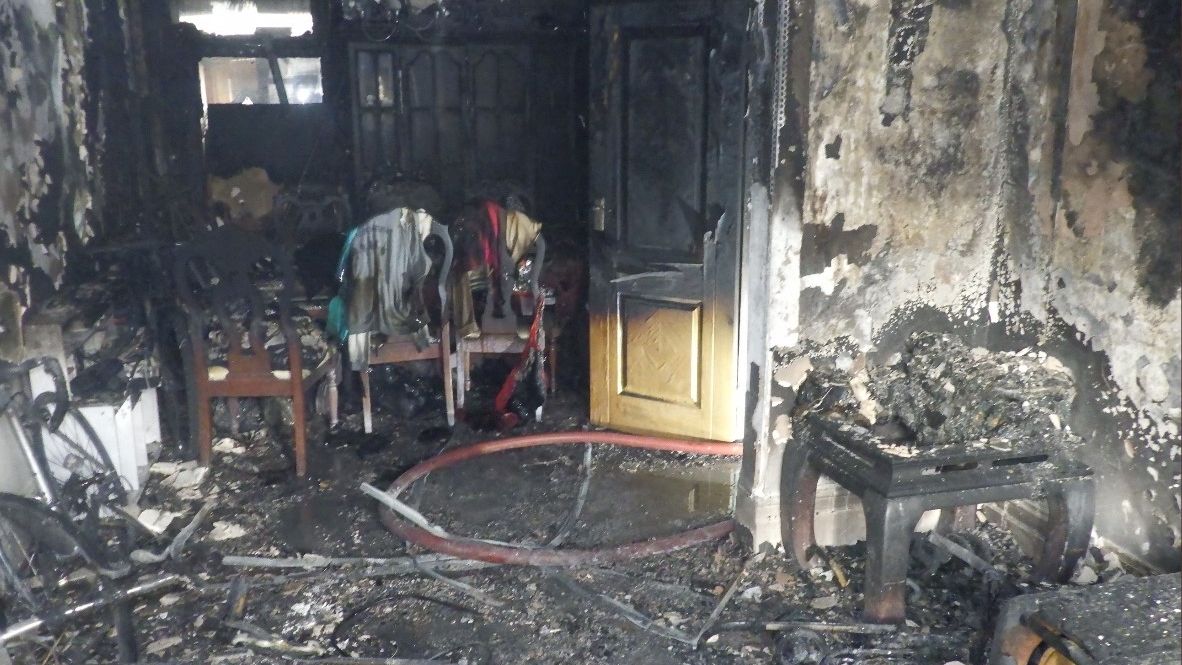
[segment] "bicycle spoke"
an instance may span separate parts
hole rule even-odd
[[[57,657],[57,646],[64,637],[64,634],[56,637],[53,643],[50,647],[46,657],[42,660],[41,665],[48,665],[50,658],[52,658],[54,663],[58,663],[62,662]]]

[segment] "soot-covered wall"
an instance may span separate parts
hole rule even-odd
[[[95,161],[97,137],[87,131],[87,93],[83,67],[87,36],[87,16],[82,2],[22,2],[18,0],[0,0],[0,229],[5,235],[0,245],[2,272],[0,277],[12,290],[27,292],[30,278],[58,285],[64,272],[65,256],[70,238],[85,239],[91,235],[89,226],[96,192]],[[34,278],[28,268],[39,269]]]
[[[909,302],[959,311],[982,310],[989,288],[994,249],[1004,212],[1005,163],[997,157],[1006,133],[1005,95],[1009,46],[994,30],[982,31],[979,26],[1002,26],[1007,4],[985,0],[934,3],[916,0],[894,0],[890,2],[846,3],[844,14],[833,1],[817,3],[809,111],[810,125],[800,262],[800,336],[820,341],[847,335],[864,347],[873,343],[877,332]]]
[[[1015,276],[1022,285],[1022,308],[1081,341],[1102,371],[1092,380],[1093,400],[1088,406],[1101,410],[1077,424],[1093,439],[1087,455],[1099,474],[1102,503],[1098,503],[1096,530],[1136,554],[1177,567],[1182,539],[1182,497],[1179,493],[1180,454],[1182,315],[1179,292],[1182,281],[1182,201],[1180,125],[1182,70],[1181,5],[1175,0],[1079,0],[1067,87],[1068,94],[1053,214],[1039,211],[1038,235],[1028,240],[1032,261],[1019,261]]]
[[[939,328],[961,333],[974,343],[1003,349],[1038,344],[1072,368],[1081,389],[1072,426],[1089,442],[1081,455],[1098,472],[1097,533],[1128,552],[1166,568],[1179,565],[1179,532],[1179,286],[1179,68],[1178,5],[1174,1],[1081,0],[1077,3],[1042,0],[834,0],[810,4],[815,12],[807,90],[807,139],[784,150],[804,150],[798,261],[793,251],[772,260],[774,273],[797,262],[800,284],[798,292],[771,290],[771,298],[795,299],[799,322],[789,340],[844,343],[868,353],[892,353],[910,329]]]

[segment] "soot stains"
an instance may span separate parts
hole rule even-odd
[[[805,224],[803,233],[801,251],[801,271],[804,275],[821,273],[837,255],[845,254],[850,264],[864,265],[870,258],[870,249],[877,232],[877,225],[866,225],[850,230],[844,230],[845,217],[843,213],[838,213],[833,219],[830,225],[816,224]]]
[[[929,112],[922,130],[913,132],[903,140],[903,150],[890,150],[881,146],[875,153],[883,163],[893,164],[915,171],[919,182],[935,196],[941,196],[953,178],[966,170],[966,143],[971,143],[980,110],[981,83],[979,75],[973,71],[945,67],[937,72],[935,85],[922,91],[924,108]]]
[[[883,126],[890,126],[896,117],[907,118],[911,108],[911,89],[913,77],[912,67],[926,45],[933,5],[929,0],[891,0],[888,46],[888,61],[884,96],[880,109]]]
[[[839,159],[842,143],[842,137],[840,133],[834,138],[833,142],[825,145],[824,150],[826,158],[833,159]]]
[[[1137,282],[1149,303],[1162,308],[1177,297],[1182,279],[1182,247],[1177,240],[1182,230],[1182,131],[1182,98],[1179,93],[1182,82],[1182,40],[1176,27],[1182,20],[1182,6],[1174,0],[1151,0],[1144,2],[1109,0],[1104,9],[1113,17],[1112,24],[1129,28],[1118,30],[1108,27],[1106,43],[1091,76],[1098,98],[1089,136],[1098,155],[1127,166],[1127,182],[1134,212],[1134,231],[1139,245],[1134,266]],[[1087,209],[1063,192],[1066,224],[1077,238],[1087,237]],[[1141,79],[1128,69],[1135,61],[1126,55],[1143,49],[1145,60],[1140,71],[1148,81],[1142,92],[1130,93],[1130,78]]]

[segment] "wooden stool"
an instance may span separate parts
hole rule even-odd
[[[866,522],[867,558],[864,588],[866,620],[881,623],[896,623],[904,620],[906,579],[911,535],[925,511],[1020,499],[1046,498],[1049,509],[1049,524],[1034,573],[1037,578],[1066,582],[1089,542],[1094,514],[1092,469],[1062,458],[1054,451],[1036,444],[1023,444],[1002,451],[985,443],[953,444],[928,448],[909,448],[905,443],[886,441],[865,429],[844,421],[812,413],[801,420],[796,439],[784,456],[781,493],[782,536],[784,544],[802,567],[810,567],[809,549],[815,542],[813,526],[816,485],[822,473],[861,499]]]

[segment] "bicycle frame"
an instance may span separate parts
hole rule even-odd
[[[25,471],[32,477],[37,491],[48,505],[55,505],[57,498],[47,475],[50,472],[44,469],[33,449],[29,436],[19,418],[9,409],[0,416],[0,441],[9,435],[17,442],[19,450],[25,464],[23,469],[9,466],[9,473]],[[18,494],[27,494],[27,488],[21,487],[0,487],[0,491],[6,491]],[[16,460],[6,460],[11,463]]]

